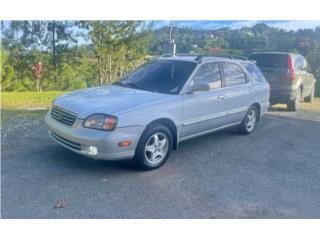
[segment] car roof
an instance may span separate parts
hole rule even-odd
[[[302,55],[298,53],[284,52],[255,52],[252,54],[251,55],[266,54],[276,54],[291,55],[296,56],[300,56],[304,57]]]
[[[251,55],[260,54],[283,54],[287,55],[291,53],[285,52],[279,52],[273,51],[275,52],[255,52]]]
[[[306,58],[302,55],[298,53],[282,52],[256,52],[252,54],[249,57],[253,55],[257,55],[261,54],[262,55],[266,55],[270,54],[270,55],[274,54],[281,55],[290,55],[290,56],[295,58],[300,57],[304,58],[304,59]]]

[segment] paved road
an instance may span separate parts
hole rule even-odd
[[[95,161],[75,154],[64,149],[55,143],[48,137],[42,120],[27,121],[16,127],[4,128],[2,132],[2,142],[1,209],[3,218],[320,218],[320,113],[289,113],[275,109],[263,118],[257,127],[256,132],[248,136],[239,135],[233,128],[183,143],[163,167],[155,171],[146,172],[136,171],[130,162],[111,162]]]

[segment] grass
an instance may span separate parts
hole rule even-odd
[[[63,94],[67,92],[57,91],[48,91],[46,92],[1,92],[1,109],[22,109],[26,110],[27,109],[31,110],[40,109],[47,109],[50,107],[52,100],[58,96]]]

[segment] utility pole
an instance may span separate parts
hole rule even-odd
[[[173,38],[173,21],[170,22],[169,38],[169,42],[164,44],[163,49],[163,53],[166,54],[172,54],[174,56],[176,53],[176,45]]]
[[[174,22],[170,21],[170,30],[169,37],[169,41],[172,42],[172,33],[173,27],[173,23]]]

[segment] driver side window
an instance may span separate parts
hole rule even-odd
[[[195,74],[192,80],[192,85],[195,83],[205,83],[209,85],[210,89],[212,89],[221,88],[222,84],[221,83],[222,79],[219,66],[217,63],[206,63],[200,66],[200,67]]]

